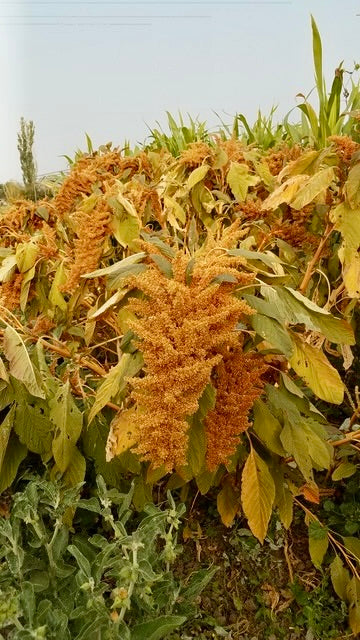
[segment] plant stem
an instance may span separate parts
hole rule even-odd
[[[324,235],[320,242],[316,251],[312,259],[308,264],[305,274],[299,288],[300,293],[304,294],[307,288],[313,273],[316,264],[320,258],[329,236],[333,230],[333,224],[328,223],[326,227]]]

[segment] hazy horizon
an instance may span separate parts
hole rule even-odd
[[[335,69],[343,59],[345,69],[352,70],[354,61],[359,61],[360,1],[308,0],[249,2],[155,1],[133,2],[38,1],[16,2],[0,2],[0,56],[2,75],[5,80],[0,122],[0,182],[21,178],[17,147],[17,135],[21,115],[35,123],[35,153],[39,174],[61,170],[67,165],[61,154],[73,155],[76,148],[85,148],[85,131],[92,139],[95,147],[109,141],[121,146],[127,138],[133,144],[143,141],[157,121],[166,126],[166,110],[177,116],[178,111],[207,121],[210,128],[217,125],[216,111],[226,123],[238,112],[244,113],[251,123],[255,120],[258,109],[267,114],[273,105],[278,105],[276,121],[296,105],[296,93],[309,92],[314,84],[310,14],[314,15],[322,38],[324,71],[329,87]]]

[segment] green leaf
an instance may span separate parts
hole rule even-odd
[[[131,640],[160,640],[179,628],[186,621],[186,617],[182,616],[168,615],[170,616],[161,616],[150,621],[139,624],[134,626],[131,632]]]
[[[278,455],[285,456],[286,452],[282,445],[280,438],[280,435],[282,431],[282,427],[280,423],[270,411],[267,405],[258,399],[255,402],[253,406],[253,416],[254,414],[253,428],[255,432],[266,446],[272,451]]]
[[[69,552],[75,559],[79,568],[87,579],[91,577],[91,566],[89,561],[80,550],[75,545],[71,544],[72,545],[68,545],[67,549]]]
[[[347,599],[347,587],[350,580],[350,576],[348,570],[344,567],[340,558],[337,554],[330,566],[330,572],[332,584],[334,589],[336,593],[340,599],[346,601]]]
[[[330,341],[335,343],[350,344],[355,344],[355,340],[353,331],[349,323],[344,320],[336,318],[297,291],[289,287],[274,287],[264,287],[263,294],[269,303],[276,306],[284,321],[294,324],[305,324],[307,328],[321,333]]]
[[[41,400],[36,401],[34,398],[29,398],[25,396],[16,406],[16,410],[14,424],[14,429],[20,440],[32,452],[47,456],[51,454],[51,448],[53,432],[53,427],[48,413],[49,409],[48,404]]]
[[[64,475],[62,479],[65,485],[70,487],[74,487],[78,485],[83,482],[85,478],[86,466],[86,462],[84,457],[76,446],[72,450],[71,458]]]
[[[360,633],[360,580],[354,575],[347,586],[347,596],[349,603],[349,621],[350,627],[353,633],[356,634]]]
[[[13,425],[15,410],[15,405],[13,405],[8,412],[6,416],[2,422],[0,426],[0,473],[2,467],[5,455],[6,450],[10,436]]]
[[[332,475],[332,479],[333,481],[337,481],[350,477],[356,473],[357,468],[354,464],[347,461],[344,461],[340,463],[340,465],[333,471]]]
[[[50,418],[55,426],[55,432],[52,444],[52,450],[56,464],[62,473],[65,472],[70,463],[76,443],[81,434],[83,417],[76,405],[71,393],[68,380],[58,391],[53,399],[49,400],[50,414]]]
[[[210,568],[208,567],[204,569],[200,569],[190,576],[189,580],[187,583],[186,587],[181,590],[181,599],[186,603],[190,602],[194,602],[194,600],[204,589],[211,581],[215,575],[218,570],[218,567],[214,567]]]
[[[329,469],[331,462],[333,453],[333,449],[316,431],[316,427],[319,424],[309,418],[304,421],[303,426],[306,432],[308,445],[310,456],[314,464],[321,469]]]
[[[338,372],[330,363],[323,352],[307,343],[302,341],[302,339],[293,333],[292,338],[294,347],[294,351],[289,361],[295,372],[302,378],[315,394],[321,399],[334,404],[342,404],[344,393],[344,385]]]
[[[195,478],[196,483],[199,490],[202,495],[205,495],[213,485],[215,480],[216,471],[203,470],[199,475],[198,474]]]
[[[118,277],[122,276],[123,278],[133,273],[132,268],[146,256],[146,253],[142,252],[138,252],[140,253],[133,254],[122,260],[115,263],[104,268],[98,269],[92,272],[82,275],[82,277],[87,278],[93,278],[105,276]]]
[[[0,472],[0,494],[11,485],[16,476],[20,463],[23,461],[27,454],[27,450],[26,446],[22,444],[13,432],[10,436]]]
[[[285,529],[289,529],[293,519],[293,507],[294,501],[292,493],[288,487],[284,473],[283,467],[279,465],[273,465],[271,470],[275,485],[275,505],[278,509],[280,520]]]
[[[320,104],[320,108],[324,107],[324,101],[325,99],[323,83],[322,60],[322,48],[321,39],[315,20],[311,14],[312,39],[313,49],[313,58],[315,70],[315,76],[319,99]]]
[[[157,254],[150,254],[150,257],[156,265],[161,272],[169,279],[173,279],[173,272],[171,262],[164,257],[164,256]]]
[[[347,550],[351,552],[356,559],[359,565],[360,565],[360,539],[356,537],[350,536],[343,536],[343,541],[345,546]]]
[[[280,438],[285,450],[293,456],[301,472],[306,480],[312,480],[312,464],[308,446],[307,436],[307,432],[298,425],[291,423],[287,418],[286,420]]]
[[[206,164],[204,164],[199,167],[198,167],[191,172],[187,180],[187,184],[186,187],[189,192],[197,183],[198,183],[204,179],[210,168],[210,166]]]
[[[123,299],[128,292],[128,289],[124,287],[123,289],[119,289],[98,308],[94,308],[94,310],[88,314],[88,322],[90,323],[100,316],[113,306]]]
[[[244,513],[248,520],[249,526],[254,536],[258,538],[261,543],[263,543],[266,535],[275,498],[275,484],[271,474],[267,465],[261,457],[251,448],[250,453],[245,463],[242,474],[241,500]]]
[[[239,164],[241,163],[232,162],[227,175],[227,182],[234,196],[238,202],[244,202],[246,199],[249,187],[257,185],[260,181],[260,177],[249,173],[249,167],[245,163]]]
[[[143,358],[141,353],[138,351],[133,354],[124,353],[116,366],[112,367],[101,383],[97,391],[94,403],[89,413],[88,422],[90,424],[94,418],[113,397],[125,389],[127,382],[125,378],[133,376],[137,374],[143,365]]]
[[[41,388],[34,368],[25,345],[22,339],[15,329],[8,325],[4,331],[3,344],[4,353],[9,363],[9,369],[12,376],[23,383],[29,392],[35,397],[45,398],[45,393]]]
[[[188,464],[193,475],[196,476],[204,470],[206,450],[206,436],[203,421],[209,410],[213,409],[215,405],[216,391],[214,387],[209,383],[206,386],[199,400],[199,407],[197,412],[192,416],[188,418],[188,421],[190,426],[188,432]]]
[[[291,357],[293,349],[292,341],[286,329],[276,320],[270,317],[257,313],[250,317],[251,324],[258,335],[271,344],[275,348],[285,355],[288,359]]]
[[[329,542],[328,538],[327,529],[321,525],[316,521],[309,523],[309,550],[311,559],[315,567],[320,568],[327,550]]]

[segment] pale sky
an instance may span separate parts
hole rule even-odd
[[[12,0],[0,1],[0,68],[2,91],[0,110],[0,182],[21,178],[17,147],[17,134],[21,115],[35,122],[35,150],[39,174],[60,170],[67,165],[61,154],[73,155],[77,148],[85,149],[85,131],[89,134],[95,146],[111,141],[121,146],[127,138],[133,143],[143,141],[158,119],[164,126],[168,109],[175,117],[178,110],[208,122],[209,127],[217,127],[216,111],[228,123],[236,113],[244,113],[250,122],[254,122],[259,106],[265,114],[276,104],[279,119],[298,103],[295,97],[298,92],[307,93],[314,85],[310,17],[313,13],[322,37],[325,76],[330,87],[334,70],[342,59],[346,69],[352,69],[354,61],[360,62],[360,0],[310,0],[226,2],[151,0],[141,2],[105,1],[64,1]]]

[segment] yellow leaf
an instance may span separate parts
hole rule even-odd
[[[61,287],[66,281],[66,277],[64,271],[64,264],[65,263],[61,262],[58,267],[56,271],[55,275],[53,279],[49,294],[49,301],[53,307],[58,306],[63,312],[67,312],[67,303],[64,298],[61,292]]]
[[[330,217],[332,222],[334,222],[336,230],[340,231],[342,238],[342,245],[338,252],[339,258],[342,264],[344,284],[350,296],[356,298],[360,297],[360,258],[358,251],[360,244],[360,208],[353,209],[345,201],[331,211]]]
[[[297,193],[295,198],[291,201],[291,207],[297,210],[299,210],[311,202],[320,194],[326,190],[334,179],[335,175],[333,167],[329,167],[319,171],[306,181],[308,182],[302,186]]]
[[[345,184],[345,191],[349,202],[351,207],[355,209],[360,206],[360,164],[359,162],[350,169],[347,180]]]
[[[136,444],[137,440],[136,433],[136,429],[134,426],[135,409],[128,409],[117,413],[110,425],[110,430],[107,441],[106,448],[106,460],[107,462],[111,461],[113,457],[120,455],[127,450]]]
[[[24,273],[30,269],[34,266],[39,252],[38,246],[34,243],[30,241],[31,242],[18,244],[16,251],[16,260],[19,272]]]
[[[223,487],[218,494],[217,499],[217,508],[220,515],[223,523],[226,527],[230,527],[234,520],[234,519],[238,512],[240,507],[239,496],[230,481],[226,481]]]
[[[319,487],[313,482],[309,482],[300,487],[300,491],[307,501],[317,504],[321,503],[320,502],[320,494]]]
[[[190,190],[199,182],[204,179],[210,167],[209,165],[205,164],[198,167],[192,171],[188,178],[187,183],[187,189]]]
[[[232,192],[238,202],[244,202],[247,196],[248,190],[250,186],[256,186],[260,181],[260,177],[253,175],[249,172],[249,168],[245,163],[239,164],[241,163],[232,162],[227,175],[227,184],[229,185]]]
[[[291,177],[287,180],[271,193],[269,197],[264,200],[261,206],[261,210],[266,210],[270,209],[275,210],[280,204],[284,203],[288,203],[288,204],[292,201],[302,185],[307,182],[308,176],[302,175],[296,175]]]
[[[275,498],[275,484],[267,465],[252,448],[244,466],[242,477],[242,483],[241,500],[244,512],[248,520],[249,526],[254,536],[258,538],[261,543],[264,541],[266,534]]]
[[[339,374],[336,370],[330,363],[323,352],[307,343],[303,342],[300,337],[293,333],[292,337],[294,348],[293,356],[290,359],[290,363],[295,372],[302,378],[311,389],[320,399],[336,404],[342,404],[344,393],[344,386]]]

